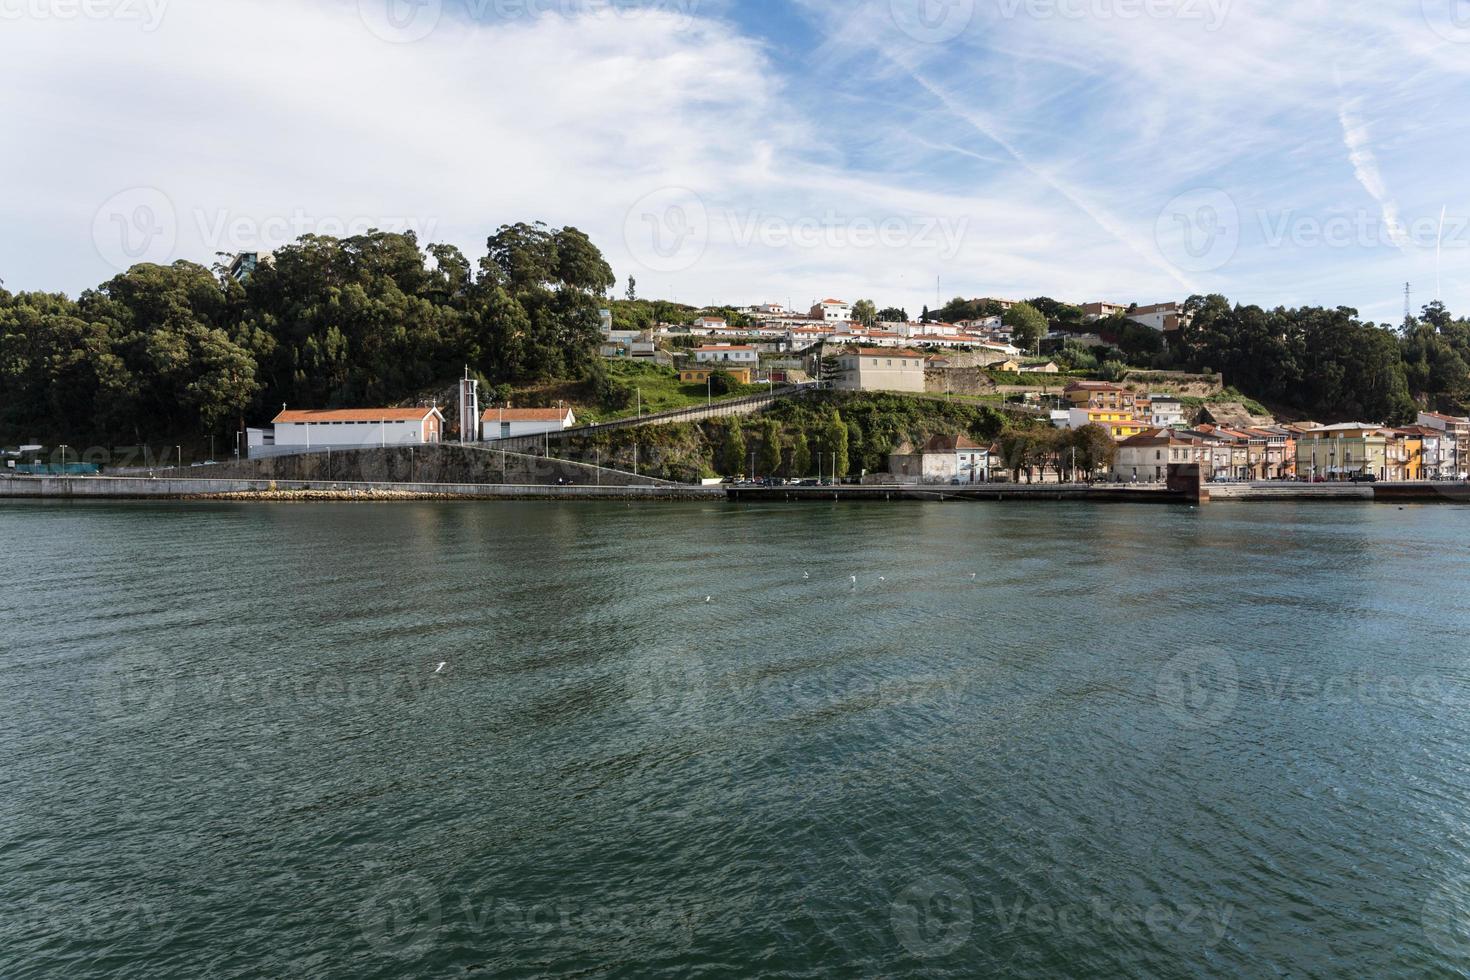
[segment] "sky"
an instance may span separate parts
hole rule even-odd
[[[302,235],[414,229],[423,242],[452,242],[476,260],[497,226],[524,220],[582,228],[605,253],[624,291],[700,305],[776,302],[803,309],[826,297],[920,310],[958,296],[1154,303],[1210,292],[1258,305],[1350,305],[1377,322],[1400,320],[1408,281],[1415,309],[1435,298],[1470,313],[1470,0],[282,0],[0,0],[0,278],[8,289],[81,292],[139,261],[214,261],[217,253],[271,249]]]

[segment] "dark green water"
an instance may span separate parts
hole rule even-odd
[[[1202,508],[944,505],[778,507],[575,505],[7,505],[0,506],[0,705],[0,977],[659,977],[704,976],[1466,976],[1470,961],[1470,508],[1264,505]]]

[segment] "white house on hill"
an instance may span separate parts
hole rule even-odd
[[[698,363],[726,362],[753,366],[759,362],[759,356],[755,347],[747,345],[707,345],[694,349],[695,359]]]
[[[533,408],[529,409],[489,408],[482,414],[482,440],[488,442],[518,437],[563,431],[576,425],[575,415],[570,408]]]

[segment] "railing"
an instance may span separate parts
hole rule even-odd
[[[751,414],[782,399],[803,395],[816,389],[816,384],[806,385],[792,385],[774,388],[770,392],[698,406],[689,407],[545,433],[486,441],[483,445],[496,450],[513,451],[524,448],[534,449],[547,443],[571,438],[593,436],[604,433],[649,425],[696,421],[712,418]]]

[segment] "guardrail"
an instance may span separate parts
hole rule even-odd
[[[765,393],[698,406],[633,417],[546,433],[488,441],[480,445],[496,450],[516,451],[525,448],[533,449],[550,442],[651,425],[699,421],[711,418],[748,415],[774,404],[781,399],[800,396],[817,389],[816,384],[784,386]]]

